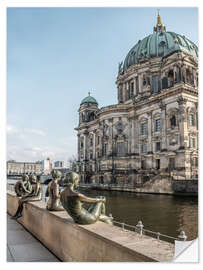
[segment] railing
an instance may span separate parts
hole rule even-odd
[[[104,188],[108,187],[113,188],[111,187],[126,188],[134,188],[137,187],[131,184],[126,184],[122,185],[118,184],[100,184],[90,183],[92,184],[88,183],[80,183],[79,186],[82,187],[104,187]]]
[[[14,185],[7,184],[7,190],[12,191],[14,191]]]
[[[114,225],[120,227],[124,230],[128,230],[133,231],[139,234],[140,235],[148,235],[157,239],[157,240],[161,240],[160,238],[164,239],[166,240],[167,238],[168,242],[169,242],[177,240],[178,241],[186,241],[187,237],[184,231],[181,231],[178,237],[174,237],[163,234],[159,232],[155,232],[147,229],[144,229],[144,225],[143,225],[142,221],[138,221],[138,222],[136,226],[130,225],[113,220],[113,218],[111,214],[109,215],[112,220]]]

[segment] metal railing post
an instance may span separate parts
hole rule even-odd
[[[138,228],[139,234],[142,235],[143,234],[143,230],[144,224],[143,226],[142,221],[138,221],[138,225],[137,223],[136,228]]]
[[[178,237],[179,241],[186,241],[187,237],[184,231],[181,231]]]
[[[110,212],[109,216],[113,224],[113,217],[111,213]]]

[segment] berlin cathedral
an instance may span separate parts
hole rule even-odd
[[[138,41],[128,53],[124,61],[119,64],[118,75],[116,80],[117,88],[117,104],[99,108],[97,100],[89,94],[86,98],[81,101],[79,109],[79,124],[76,129],[78,138],[78,154],[77,169],[81,176],[81,182],[88,183],[103,183],[137,185],[164,173],[182,179],[197,179],[198,175],[198,47],[186,37],[174,32],[168,32],[162,22],[159,12],[156,25],[153,29],[153,33]]]

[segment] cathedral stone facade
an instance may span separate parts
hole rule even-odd
[[[78,164],[77,169],[81,176],[81,181],[87,183],[106,183],[131,185],[138,186],[159,174],[167,174],[177,179],[197,179],[198,171],[198,47],[184,36],[171,32],[166,32],[166,27],[162,24],[160,14],[157,15],[157,22],[152,34],[139,41],[129,52],[124,61],[120,63],[117,79],[118,103],[114,105],[98,108],[98,102],[90,94],[82,100],[79,110],[79,124],[76,129],[78,133]]]

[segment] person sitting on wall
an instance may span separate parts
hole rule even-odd
[[[14,186],[14,190],[17,196],[20,197],[24,196],[24,195],[28,194],[32,191],[32,187],[28,175],[23,175],[22,178],[22,180],[16,182]]]
[[[22,215],[23,207],[24,203],[28,202],[39,201],[42,199],[42,189],[41,185],[39,181],[37,181],[37,177],[34,175],[33,174],[31,178],[32,188],[32,192],[24,196],[19,200],[18,204],[18,208],[13,218],[16,219],[20,218]]]
[[[66,210],[64,208],[60,206],[60,194],[58,181],[60,180],[62,175],[60,171],[54,170],[51,171],[51,172],[53,180],[49,183],[46,190],[45,197],[49,197],[49,199],[46,206],[47,210],[52,211],[62,211]]]
[[[68,213],[73,219],[76,223],[85,225],[88,224],[92,224],[98,221],[102,221],[109,224],[112,224],[112,218],[105,215],[105,204],[106,200],[105,197],[90,198],[74,190],[74,189],[78,187],[79,180],[79,176],[78,174],[73,172],[68,172],[70,173],[67,173],[63,182],[64,186],[66,186],[60,195],[60,199],[63,206]],[[91,205],[87,211],[83,206],[83,203],[92,203],[92,207]]]

